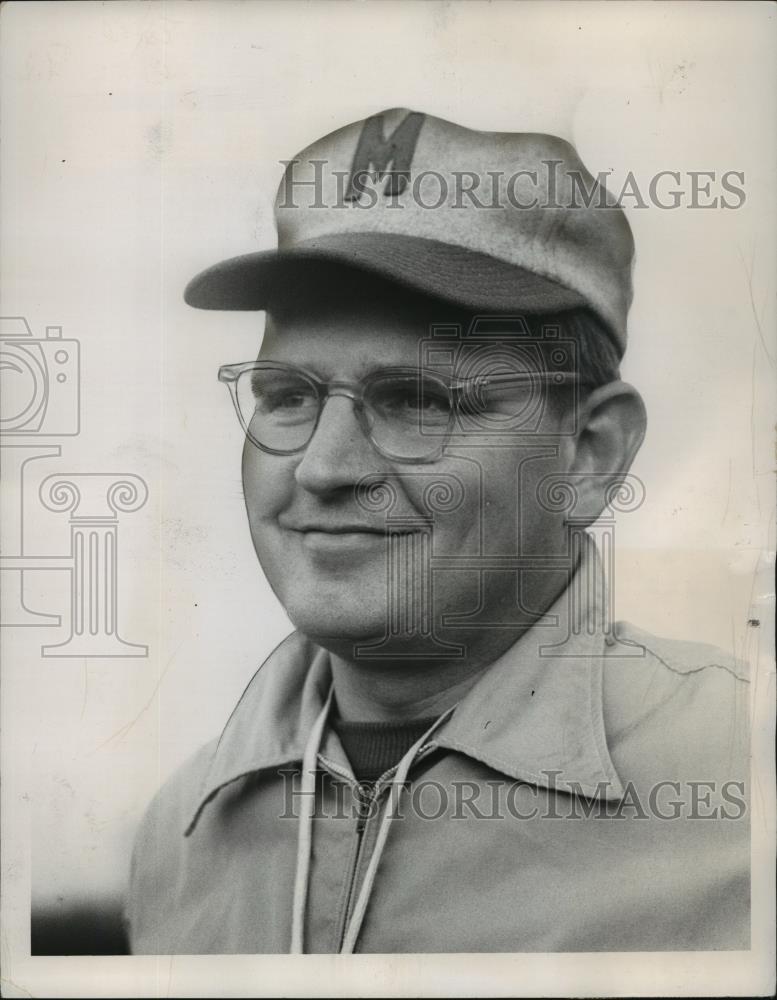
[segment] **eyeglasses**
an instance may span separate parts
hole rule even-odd
[[[509,371],[459,378],[419,368],[390,368],[377,371],[357,382],[325,381],[297,366],[271,361],[259,361],[221,366],[217,378],[228,386],[241,426],[253,445],[273,455],[292,455],[305,449],[314,435],[326,400],[337,395],[351,399],[362,431],[380,454],[392,460],[418,464],[438,460],[458,421],[462,432],[472,429],[494,433],[526,433],[526,423],[544,397],[542,387],[578,381],[576,374],[557,371]]]

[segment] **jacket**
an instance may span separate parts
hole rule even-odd
[[[325,725],[331,682],[328,654],[295,632],[274,651],[251,681],[218,740],[202,748],[156,795],[137,834],[126,911],[131,949],[134,954],[409,952],[634,951],[748,949],[750,891],[748,685],[742,666],[711,646],[660,639],[624,622],[608,630],[602,592],[571,600],[573,582],[549,612],[484,673],[462,700],[367,794],[355,779],[336,734]]]

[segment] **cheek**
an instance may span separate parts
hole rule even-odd
[[[281,511],[288,502],[294,487],[294,464],[283,458],[265,454],[246,441],[242,458],[242,478],[245,501],[252,532],[264,520],[271,519]]]
[[[413,510],[432,523],[433,552],[442,555],[477,555],[482,548],[485,519],[489,516],[489,508],[496,500],[488,487],[489,472],[478,455],[474,457],[448,456],[446,461],[434,466],[414,472],[404,472],[401,478],[404,492]],[[504,509],[500,497],[499,508]],[[510,498],[514,495],[510,489]]]
[[[450,511],[442,509],[434,514],[435,548],[452,554],[497,553],[535,552],[538,546],[550,545],[556,536],[564,538],[563,519],[547,510],[539,500],[540,484],[546,475],[558,471],[559,462],[557,456],[543,456],[527,448],[514,450],[483,445],[479,449],[472,448],[467,461],[461,460],[447,467],[444,472],[461,484],[462,502]],[[420,503],[435,495],[427,491]]]

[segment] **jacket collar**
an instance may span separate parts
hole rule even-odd
[[[602,589],[600,560],[591,538],[571,583],[546,614],[488,669],[458,705],[452,717],[435,733],[434,744],[465,754],[519,781],[617,801],[625,792],[607,748],[602,707],[603,664],[605,636],[602,624],[607,601]],[[203,809],[225,785],[251,773],[301,761],[309,732],[325,701],[331,682],[328,653],[296,632],[275,649],[249,683],[221,734],[185,833],[191,834]]]

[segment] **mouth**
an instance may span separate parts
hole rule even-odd
[[[386,543],[386,532],[361,526],[343,525],[325,527],[314,525],[298,529],[292,529],[301,540],[304,547],[308,552],[319,556],[348,554],[352,556],[360,552],[365,553],[383,551]]]
[[[382,525],[378,527],[356,522],[335,523],[319,522],[285,522],[281,519],[280,525],[291,537],[296,538],[309,553],[322,557],[343,555],[354,556],[360,553],[376,556],[385,550],[390,536],[386,527]]]
[[[363,534],[385,537],[387,531],[382,527],[378,528],[359,524],[336,524],[312,523],[299,525],[291,524],[281,525],[287,530],[304,535],[313,534],[329,535],[333,536]]]

